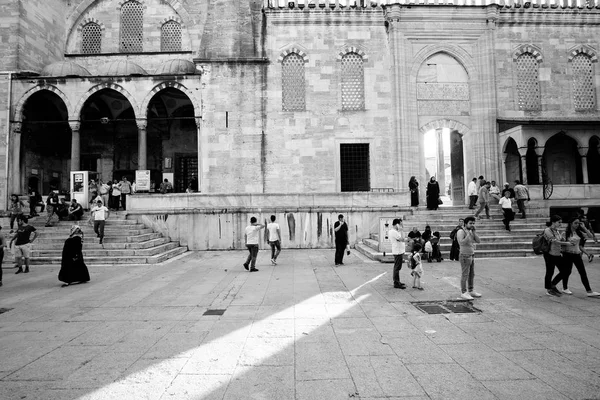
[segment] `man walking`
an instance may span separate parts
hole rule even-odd
[[[16,274],[23,273],[29,273],[29,261],[32,250],[31,245],[37,237],[36,228],[28,224],[28,219],[22,215],[18,215],[17,220],[18,228],[11,240],[9,244],[9,248],[12,247],[13,242],[15,242],[14,249],[14,255],[16,259],[18,268]],[[24,260],[25,266],[24,272],[22,266]]]
[[[275,215],[271,215],[270,220],[272,221],[267,226],[268,238],[268,242],[271,247],[271,262],[273,265],[277,265],[276,260],[281,251],[281,237],[280,228],[279,224],[275,222],[276,218]]]
[[[487,219],[490,219],[489,208],[489,197],[490,197],[489,193],[490,183],[484,181],[481,186],[479,190],[479,195],[477,201],[479,208],[476,212],[474,216],[479,219],[482,218],[478,215],[485,209]]]
[[[127,196],[131,195],[132,189],[131,183],[126,179],[128,178],[124,176],[119,184],[119,188],[121,193],[121,204],[123,208],[123,210],[126,210],[126,206]]]
[[[515,197],[517,201],[518,208],[521,213],[521,219],[526,219],[526,212],[525,201],[530,201],[530,197],[528,189],[525,185],[522,184],[520,180],[515,180],[515,185],[514,189],[515,193]]]
[[[461,299],[470,300],[483,296],[479,293],[474,291],[474,255],[476,243],[480,243],[480,239],[475,230],[475,219],[472,215],[464,219],[464,228],[459,230],[457,233],[457,238],[460,248],[459,260],[461,265]]]
[[[471,182],[469,182],[468,187],[468,193],[470,202],[469,203],[469,209],[474,209],[478,197],[477,192],[477,178],[473,178]]]
[[[512,202],[510,198],[510,191],[505,191],[503,197],[499,199],[499,204],[502,210],[504,218],[502,220],[504,224],[507,231],[511,231],[510,227],[510,223],[514,218],[514,214],[512,208]]]
[[[394,288],[405,289],[407,286],[400,281],[399,273],[402,267],[403,257],[406,247],[404,234],[402,228],[402,219],[397,218],[392,221],[392,229],[388,233],[392,248],[392,253],[394,257],[393,280]]]
[[[256,217],[251,217],[250,221],[250,225],[247,226],[245,230],[245,243],[248,250],[249,254],[246,261],[243,265],[245,269],[251,272],[255,272],[259,271],[255,267],[258,251],[259,238],[259,234],[260,230],[264,228],[264,225],[258,224]]]
[[[336,221],[334,225],[335,243],[336,247],[335,258],[335,266],[343,265],[343,261],[344,253],[349,244],[348,233],[348,227],[344,220],[344,217],[341,213],[338,217],[338,221]]]
[[[103,244],[104,232],[105,224],[106,220],[109,216],[110,212],[107,207],[103,205],[102,200],[98,199],[96,205],[92,208],[91,212],[93,216],[94,222],[94,231],[99,239],[99,244]]]

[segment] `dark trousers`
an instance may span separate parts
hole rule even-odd
[[[110,199],[111,205],[110,203],[109,208],[111,208],[117,210],[119,209],[120,198],[120,194],[119,196],[112,196],[111,194]]]
[[[335,265],[342,264],[343,262],[344,252],[346,248],[346,242],[336,242],[335,261]]]
[[[104,238],[104,233],[105,221],[103,220],[99,221],[94,221],[94,231],[101,239]]]
[[[506,228],[509,229],[510,223],[510,221],[514,220],[514,213],[512,209],[513,208],[502,208],[504,219],[502,220]]]
[[[271,259],[276,260],[281,251],[281,247],[280,242],[279,240],[275,241],[269,241],[269,242],[271,249]]]
[[[478,197],[477,195],[473,195],[469,196],[469,198],[470,202],[469,203],[469,208],[472,209],[475,207]]]
[[[2,282],[2,264],[4,256],[4,248],[3,248],[1,249],[0,250],[0,282]]]
[[[519,212],[521,213],[523,218],[527,217],[526,216],[526,213],[525,208],[526,210],[525,203],[526,199],[517,199],[517,203]]]
[[[486,216],[489,220],[490,216],[489,211],[489,206],[487,202],[481,202],[478,209],[475,214],[475,217],[479,217],[480,214],[485,208]]]
[[[243,264],[247,266],[250,265],[251,270],[252,269],[256,268],[255,267],[256,262],[259,248],[257,244],[247,244],[246,246],[249,252],[246,262]]]
[[[581,254],[568,253],[564,252],[563,257],[564,264],[563,265],[563,269],[559,275],[555,277],[552,281],[553,287],[557,284],[562,280],[564,289],[568,289],[568,281],[574,264],[580,275],[582,283],[586,291],[591,291],[591,289],[584,264],[582,259]]]
[[[399,274],[402,267],[403,259],[403,254],[394,254],[394,263],[393,276],[393,280],[394,284],[400,284],[400,281]]]
[[[548,290],[555,286],[552,282],[552,277],[554,273],[555,267],[559,271],[555,279],[560,277],[562,269],[563,263],[562,256],[557,256],[551,255],[547,253],[544,253],[543,256],[545,262],[546,270],[544,280],[544,288]],[[560,280],[559,278],[557,282]]]
[[[14,227],[14,223],[16,219],[19,215],[24,215],[21,213],[17,214],[13,213],[11,213],[10,218],[10,229],[12,230]]]
[[[124,211],[125,209],[126,211],[126,202],[128,194],[121,194],[121,205]]]

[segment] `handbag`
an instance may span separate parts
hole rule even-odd
[[[443,203],[442,199],[438,197],[438,205],[444,204]]]

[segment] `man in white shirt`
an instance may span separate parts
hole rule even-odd
[[[510,191],[505,191],[503,197],[499,199],[499,204],[502,209],[504,217],[503,221],[506,230],[511,231],[510,227],[510,223],[514,218],[514,214],[512,208],[512,202],[510,198]]]
[[[495,199],[499,201],[500,200],[502,196],[501,195],[500,188],[497,186],[495,181],[491,181],[491,185],[489,191],[490,196]]]
[[[102,200],[98,199],[96,204],[91,211],[94,221],[94,231],[99,239],[99,244],[103,244],[104,233],[104,229],[106,220],[109,216],[110,213],[107,207],[103,205]]]
[[[273,265],[277,265],[276,260],[281,251],[281,237],[280,228],[279,224],[275,222],[276,218],[274,214],[270,216],[271,222],[267,226],[268,238],[268,242],[271,247],[271,262]]]
[[[252,217],[250,221],[250,225],[246,227],[245,232],[245,240],[246,246],[249,252],[248,257],[246,261],[243,265],[245,269],[251,272],[255,272],[259,271],[255,267],[258,252],[259,236],[260,230],[264,228],[264,225],[258,224],[256,218]]]
[[[468,185],[467,192],[468,190],[468,195],[470,200],[469,205],[469,209],[474,209],[478,197],[477,186],[477,179],[473,178],[471,182]]]
[[[392,247],[392,253],[394,257],[394,265],[393,274],[394,288],[405,289],[406,285],[400,282],[399,274],[402,267],[403,257],[405,250],[405,236],[402,230],[402,219],[397,218],[392,221],[392,229],[389,230],[388,234]]]

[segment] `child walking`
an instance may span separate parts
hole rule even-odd
[[[410,266],[412,270],[411,274],[413,277],[413,288],[417,288],[419,290],[425,290],[421,285],[421,278],[423,274],[423,270],[421,260],[420,249],[421,251],[421,245],[417,243],[413,247],[410,262]]]

